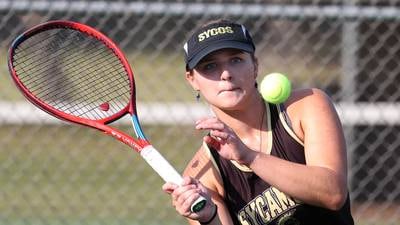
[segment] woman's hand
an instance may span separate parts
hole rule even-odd
[[[220,155],[225,158],[230,160],[234,160],[242,164],[248,165],[253,161],[257,154],[257,152],[250,149],[244,144],[231,128],[215,117],[198,120],[196,123],[196,129],[201,130],[209,130],[209,135],[205,136],[203,140],[207,144],[217,150]]]
[[[210,195],[207,189],[197,180],[193,178],[188,177],[184,177],[181,185],[170,183],[165,183],[162,187],[163,191],[171,195],[172,199],[172,204],[175,208],[177,212],[183,216],[193,220],[204,221],[208,221],[212,216],[215,210],[215,206],[211,199]],[[191,211],[191,205],[201,196],[205,197],[207,200],[206,206],[200,211],[196,213]]]

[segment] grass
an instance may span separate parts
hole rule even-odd
[[[29,224],[134,224],[186,224],[183,218],[177,214],[170,204],[170,198],[160,190],[163,182],[138,155],[121,143],[96,131],[77,126],[56,126],[0,125],[0,167],[2,175],[0,177],[0,225]],[[142,52],[136,55],[127,54],[135,74],[137,101],[194,101],[194,94],[184,79],[184,70],[183,61],[180,54],[158,53],[154,54]],[[199,134],[191,132],[192,128],[175,126],[143,127],[152,142],[180,172],[200,144]],[[26,101],[13,83],[8,71],[6,50],[2,48],[0,56],[0,101]],[[131,133],[130,128],[121,127],[126,130]]]
[[[175,211],[170,204],[170,197],[162,192],[161,187],[163,182],[137,154],[131,151],[121,143],[103,135],[96,131],[76,126],[47,126],[43,127],[29,126],[2,126],[0,130],[1,144],[0,156],[2,175],[0,179],[0,209],[1,225],[25,224],[28,220],[30,224],[182,224],[186,223]],[[145,127],[152,142],[179,171],[183,170],[184,166],[199,145],[198,134],[189,132],[191,128],[183,127]],[[163,138],[168,138],[168,144]]]

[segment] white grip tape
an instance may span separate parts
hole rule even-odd
[[[150,145],[145,147],[140,151],[140,154],[146,161],[161,177],[165,182],[169,182],[174,183],[178,185],[182,185],[183,181],[182,177],[174,168],[153,146]]]

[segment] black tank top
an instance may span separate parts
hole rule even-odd
[[[335,211],[302,203],[271,186],[260,178],[248,168],[231,161],[220,157],[216,150],[209,148],[212,158],[221,176],[225,190],[225,194],[224,199],[235,225],[324,225],[352,225],[354,224],[350,211],[350,203],[348,195],[345,205],[339,210]],[[304,147],[302,143],[295,135],[290,126],[290,122],[287,118],[282,106],[271,105],[267,105],[268,125],[268,143],[273,143],[268,148],[266,153],[286,160],[302,164],[305,164]]]

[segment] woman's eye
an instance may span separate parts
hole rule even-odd
[[[203,68],[205,70],[211,70],[215,68],[216,68],[216,63],[208,63],[204,65]]]
[[[242,62],[242,59],[238,57],[233,57],[235,58],[232,58],[231,62],[234,63],[238,63]]]

